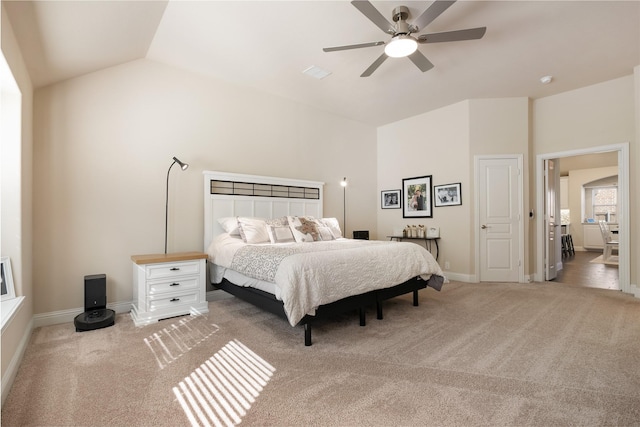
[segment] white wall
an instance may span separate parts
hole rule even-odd
[[[10,23],[2,5],[0,10],[1,26],[1,45],[3,54],[18,86],[20,94],[11,93],[11,102],[20,104],[21,112],[18,124],[19,141],[6,141],[3,128],[2,152],[2,256],[11,256],[12,270],[17,295],[26,297],[12,321],[2,330],[1,351],[2,398],[6,398],[31,332],[31,323],[33,315],[32,264],[32,175],[33,171],[32,162],[32,85]],[[5,105],[3,105],[3,127],[6,113]],[[11,195],[5,200],[6,192]],[[5,159],[5,153],[10,156]],[[9,142],[12,146],[6,147]]]
[[[325,215],[342,218],[342,189],[338,184],[345,175],[349,180],[347,232],[357,228],[375,230],[375,210],[367,208],[377,204],[375,160],[375,129],[367,125],[344,119],[280,98],[237,87],[147,60],[139,60],[63,82],[37,91],[35,99],[35,178],[38,183],[34,192],[35,220],[34,277],[36,293],[35,313],[47,313],[83,306],[83,276],[91,274],[107,274],[108,303],[131,301],[132,294],[130,255],[162,252],[164,248],[164,214],[166,173],[174,155],[191,166],[184,172],[175,167],[171,170],[169,252],[202,250],[203,231],[202,170],[215,170],[306,179],[325,182]]]

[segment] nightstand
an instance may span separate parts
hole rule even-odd
[[[206,262],[207,254],[199,252],[184,252],[182,253],[136,255],[130,256],[133,263],[133,300],[131,312],[131,316],[136,326],[141,326],[156,322],[162,319],[188,314],[196,315],[208,312],[208,304],[206,300]]]

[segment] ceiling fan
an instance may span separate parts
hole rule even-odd
[[[453,4],[457,0],[436,0],[416,19],[410,25],[406,20],[409,15],[409,9],[405,6],[397,6],[392,13],[393,23],[389,22],[368,0],[355,0],[350,3],[355,7],[384,32],[393,36],[389,42],[381,41],[335,47],[323,48],[323,52],[329,52],[385,45],[385,52],[379,57],[362,73],[360,77],[368,77],[389,57],[407,57],[424,73],[435,66],[416,48],[420,44],[481,39],[486,31],[486,27],[482,27],[421,35],[416,38],[412,35],[421,31]]]

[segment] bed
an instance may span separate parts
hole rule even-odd
[[[213,286],[287,319],[292,326],[303,325],[305,346],[312,345],[311,328],[313,320],[351,311],[358,311],[361,327],[366,324],[365,308],[375,306],[378,319],[383,319],[383,302],[387,299],[413,292],[413,304],[418,306],[418,291],[428,286],[439,290],[445,279],[439,265],[426,249],[413,243],[346,239],[341,236],[340,225],[336,218],[323,218],[323,183],[319,182],[208,171],[204,175],[204,222],[205,230],[204,247],[209,257],[209,278]]]

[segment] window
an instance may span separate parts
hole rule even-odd
[[[617,204],[618,176],[614,175],[597,179],[583,184],[582,189],[583,202],[582,206],[583,210],[583,218],[585,222],[604,220],[608,222],[617,223],[618,219],[617,214]]]
[[[604,220],[608,222],[617,222],[617,187],[610,186],[612,187],[593,188],[591,189],[592,211],[595,220]]]

